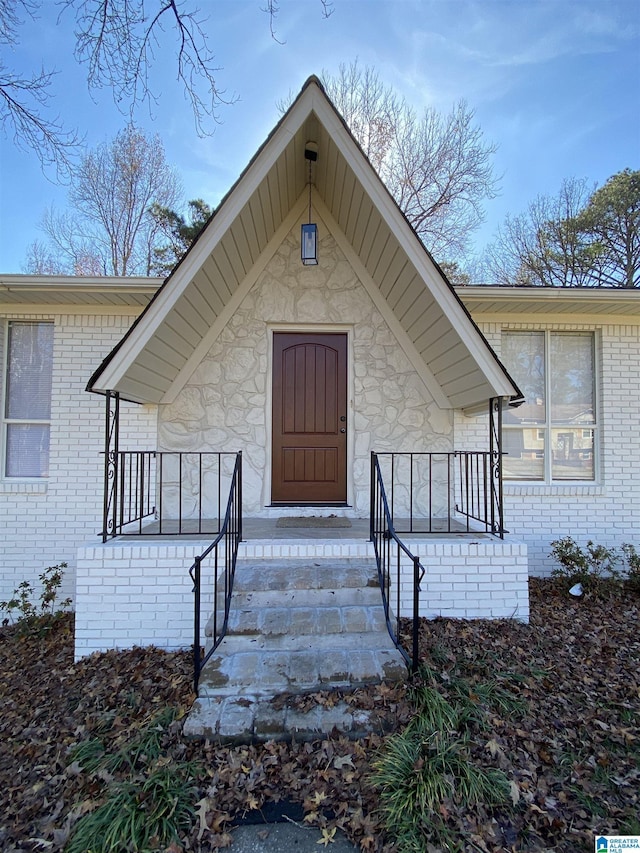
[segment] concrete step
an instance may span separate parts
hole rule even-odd
[[[208,737],[227,742],[242,742],[291,737],[316,737],[335,728],[355,738],[375,725],[365,712],[356,713],[347,705],[328,708],[323,702],[307,714],[283,704],[281,697],[351,688],[406,677],[406,664],[388,635],[374,559],[337,558],[333,555],[324,557],[263,559],[237,562],[227,633],[201,673],[198,698],[185,726],[185,734],[194,737]],[[211,619],[204,633],[210,635]]]
[[[227,696],[201,697],[197,699],[183,727],[184,736],[192,738],[205,738],[211,741],[230,744],[239,744],[294,739],[300,741],[314,740],[335,730],[354,740],[362,738],[371,732],[385,733],[385,722],[373,711],[355,709],[343,700],[329,706],[320,703],[306,712],[262,697],[248,696]]]
[[[344,589],[328,589],[324,588],[287,590],[263,590],[239,591],[234,588],[231,606],[238,610],[261,609],[272,609],[286,607],[315,607],[335,606],[339,607],[352,606],[375,606],[381,602],[381,594],[379,588],[371,587],[348,587]]]
[[[228,625],[228,636],[238,635],[249,636],[261,635],[266,636],[292,635],[296,636],[311,635],[329,635],[341,633],[373,631],[386,631],[386,624],[383,607],[378,592],[377,603],[367,606],[363,604],[339,606],[276,606],[271,608],[251,607],[235,607],[230,611]]]
[[[359,651],[363,649],[383,649],[389,647],[389,637],[385,622],[384,630],[366,630],[361,632],[353,631],[329,634],[297,634],[293,633],[267,634],[227,634],[216,651],[219,655],[224,656],[260,651],[285,651],[290,652],[316,650],[327,653],[336,651],[345,652]]]
[[[359,559],[335,558],[324,558],[263,560],[237,560],[233,591],[240,593],[252,591],[287,590],[344,590],[350,588],[378,587],[376,561]]]
[[[259,648],[243,651],[227,651],[225,638],[202,671],[199,688],[199,696],[230,695],[241,695],[277,696],[287,692],[304,693],[330,689],[354,687],[386,680],[400,680],[406,676],[406,668],[403,658],[390,641],[376,648],[335,648],[281,649]]]

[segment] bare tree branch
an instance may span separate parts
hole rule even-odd
[[[46,118],[46,109],[55,72],[41,70],[28,77],[13,73],[4,62],[0,59],[0,125],[4,134],[11,136],[16,147],[36,153],[43,167],[53,167],[58,178],[67,177],[70,171],[72,160],[79,150],[80,139],[75,131],[65,131],[59,117]],[[37,10],[37,4],[28,0],[0,0],[0,44],[11,46],[18,44],[18,31],[23,22],[19,9],[32,18]]]
[[[151,109],[159,100],[152,87],[151,76],[156,60],[175,59],[176,76],[191,107],[197,132],[201,136],[210,134],[219,118],[218,108],[237,101],[236,95],[228,95],[217,83],[219,68],[209,44],[208,21],[193,4],[196,0],[56,0],[60,8],[59,24],[67,13],[74,18],[76,42],[74,54],[76,60],[87,67],[87,78],[90,91],[109,87],[119,108],[131,121],[138,106],[145,104]],[[14,74],[0,59],[0,125],[5,133],[12,135],[16,145],[35,152],[44,167],[54,166],[59,177],[68,175],[81,143],[76,132],[66,130],[59,117],[48,118],[47,108],[55,72],[43,70],[30,77]],[[19,44],[19,32],[24,16],[33,18],[45,0],[0,0],[0,43],[10,47]],[[278,0],[266,0],[272,37],[277,41],[274,22],[279,10]],[[329,17],[333,10],[331,0],[320,0],[324,18]]]
[[[269,21],[270,34],[272,39],[279,44],[285,44],[285,42],[279,39],[276,34],[275,22],[280,10],[279,0],[266,0],[266,5],[262,7],[262,11],[268,15]],[[319,0],[322,7],[322,18],[327,19],[334,13],[333,0]]]
[[[156,59],[156,51],[161,49],[161,39],[166,32],[172,32],[175,42],[176,74],[191,105],[197,130],[200,135],[207,135],[206,118],[218,121],[217,107],[232,103],[238,98],[228,97],[216,81],[220,68],[215,62],[204,27],[205,21],[197,9],[189,10],[177,0],[158,0],[153,12],[151,0],[63,0],[64,10],[71,9],[75,12],[77,42],[75,56],[78,61],[87,65],[89,87],[97,89],[107,86],[112,89],[116,103],[131,115],[137,105],[158,101],[150,85],[149,73]],[[201,88],[207,93],[200,95]]]
[[[462,100],[446,116],[428,107],[420,117],[391,87],[384,86],[377,72],[371,67],[361,68],[356,61],[347,66],[341,65],[337,75],[322,74],[322,79],[329,96],[345,120],[368,158],[429,250],[442,259],[452,260],[464,253],[471,233],[483,220],[483,200],[496,196],[496,184],[490,160],[497,147],[484,142],[481,129],[474,124],[474,114]]]

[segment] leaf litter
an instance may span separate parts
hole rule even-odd
[[[292,801],[299,804],[306,824],[318,827],[324,846],[330,847],[336,829],[342,829],[363,851],[390,853],[397,848],[382,827],[377,794],[370,781],[372,763],[385,745],[384,730],[402,730],[415,712],[408,685],[377,685],[339,695],[341,700],[375,713],[381,730],[354,742],[335,732],[321,740],[231,747],[183,739],[180,725],[193,700],[190,653],[167,653],[152,647],[95,654],[74,664],[72,615],[64,615],[45,636],[23,635],[13,627],[0,628],[0,788],[0,849],[6,851],[63,850],[81,816],[99,809],[111,784],[143,778],[150,767],[195,766],[192,828],[160,851],[164,853],[199,853],[224,849],[232,843],[233,825],[262,810],[272,815]],[[472,757],[479,767],[501,769],[509,779],[512,809],[498,811],[482,805],[464,810],[450,797],[438,809],[460,851],[592,851],[594,834],[640,834],[640,739],[639,620],[640,598],[616,586],[575,601],[551,581],[531,579],[531,624],[511,620],[471,621],[440,619],[421,622],[421,658],[444,697],[464,700],[465,707],[482,709],[470,728]],[[336,702],[336,695],[318,693],[285,700],[304,708]],[[133,756],[129,763],[118,756]]]

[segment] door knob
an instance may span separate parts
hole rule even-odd
[[[339,417],[341,422],[345,422],[346,420],[346,416],[344,415]]]
[[[346,433],[346,428],[342,427],[340,430],[341,433]]]

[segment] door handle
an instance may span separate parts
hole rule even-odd
[[[340,433],[346,433],[346,428],[343,427],[340,429]]]

